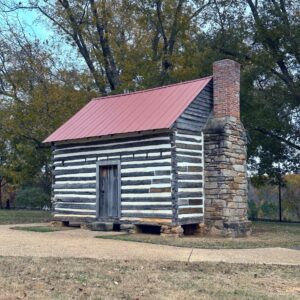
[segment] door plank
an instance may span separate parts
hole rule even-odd
[[[119,188],[120,190],[119,182],[118,165],[108,165],[106,166],[100,166],[100,170],[99,175],[100,173],[99,184],[100,193],[99,202],[99,217],[106,218],[117,218],[119,215]]]

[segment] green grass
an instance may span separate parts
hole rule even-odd
[[[40,223],[49,222],[51,219],[51,213],[49,212],[44,211],[26,210],[19,210],[13,209],[9,210],[5,209],[0,209],[0,225],[3,224],[15,224],[36,223]]]
[[[51,227],[47,226],[15,226],[10,228],[16,230],[30,231],[35,232],[39,232],[43,233],[59,231],[64,230],[60,228]]]
[[[111,239],[138,242],[149,243],[175,246],[180,247],[215,249],[242,249],[253,248],[276,247],[293,248],[300,247],[300,224],[272,223],[274,222],[253,222],[253,233],[250,237],[233,239],[229,238],[224,238],[191,236],[187,236],[180,238],[176,238],[162,237],[158,235],[150,234],[138,234],[116,235],[96,236],[96,238]]]

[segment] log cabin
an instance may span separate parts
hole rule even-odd
[[[124,94],[96,98],[91,101],[47,138],[44,142],[52,145],[53,153],[53,187],[54,221],[84,223],[106,225],[118,225],[125,229],[146,225],[159,226],[162,234],[180,235],[184,232],[193,232],[227,236],[245,236],[251,232],[251,224],[247,219],[246,139],[244,128],[240,120],[240,65],[232,60],[226,59],[214,63],[212,76],[190,81]]]

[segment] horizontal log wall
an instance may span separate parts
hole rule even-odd
[[[176,159],[177,163],[178,207],[178,222],[182,224],[187,223],[198,223],[202,221],[204,216],[204,169],[204,158],[203,129],[207,122],[212,111],[213,104],[212,87],[212,82],[210,82],[181,115],[176,122],[174,126],[175,131]]]
[[[212,80],[199,94],[188,107],[181,115],[176,122],[176,128],[178,129],[196,132],[201,132],[205,126],[212,111],[213,107],[213,91]]]
[[[55,205],[55,218],[62,218],[72,217],[96,218],[96,161],[103,160],[120,160],[121,164],[121,220],[142,219],[157,219],[169,221],[172,217],[171,182],[171,155],[170,132],[163,133],[136,137],[120,138],[108,140],[102,140],[78,144],[72,144],[56,145],[54,152],[54,181],[53,186]]]
[[[176,152],[178,175],[178,219],[180,223],[184,223],[185,220],[198,222],[203,218],[204,206],[203,181],[203,171],[204,167],[203,160],[203,133],[193,133],[189,131],[177,130],[176,133]]]

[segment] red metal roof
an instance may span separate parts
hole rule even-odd
[[[200,79],[141,91],[126,94],[116,95],[93,99],[72,117],[48,137],[44,142],[52,142],[110,135],[115,134],[129,133],[149,130],[166,129],[170,128],[180,115],[209,82],[212,77],[208,77]]]

